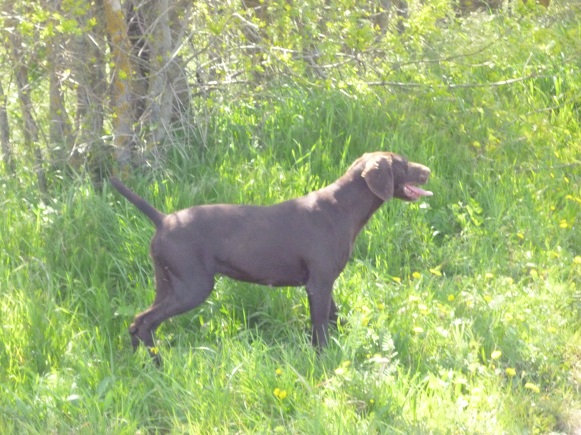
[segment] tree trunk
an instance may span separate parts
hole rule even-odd
[[[135,144],[134,124],[135,120],[131,97],[131,87],[130,82],[133,76],[133,70],[130,57],[131,47],[128,37],[128,29],[119,0],[104,0],[104,9],[107,32],[110,40],[114,67],[112,83],[113,91],[113,111],[114,137],[113,141],[117,163],[122,167],[126,167],[132,163]]]
[[[98,184],[105,175],[107,163],[111,149],[103,142],[104,111],[107,89],[107,83],[105,77],[105,61],[104,54],[106,48],[98,43],[105,39],[105,24],[102,7],[90,9],[85,16],[79,17],[83,28],[91,18],[96,19],[97,24],[94,31],[76,37],[73,43],[72,51],[76,59],[88,59],[88,62],[72,62],[72,71],[74,80],[77,84],[76,95],[76,113],[74,125],[76,142],[71,153],[71,163],[74,168],[86,167]],[[103,34],[94,34],[98,29],[102,29]]]
[[[140,135],[146,144],[145,153],[157,163],[163,162],[164,154],[163,143],[172,128],[172,123],[181,117],[177,112],[189,107],[189,92],[183,66],[177,53],[183,40],[191,9],[191,3],[186,1],[150,0],[131,0],[128,4],[127,14],[129,25],[129,35],[132,47],[132,59],[136,74],[132,87],[136,110],[135,114]]]
[[[252,17],[262,24],[258,25],[249,20],[246,20],[242,26],[242,32],[249,46],[246,50],[251,59],[252,65],[252,72],[254,79],[257,83],[264,81],[266,77],[264,65],[266,60],[265,53],[265,47],[268,42],[266,33],[263,29],[271,25],[267,2],[262,0],[241,0],[242,7],[249,13],[247,16]]]
[[[39,140],[38,128],[32,112],[33,106],[30,94],[30,86],[28,78],[28,69],[22,55],[22,45],[19,36],[15,33],[9,34],[9,42],[11,46],[11,53],[14,61],[16,82],[18,89],[18,97],[23,119],[23,133],[24,143],[27,149],[31,150],[34,157],[36,175],[39,191],[43,194],[47,194],[47,183],[42,152],[38,146]]]
[[[61,82],[61,73],[60,69],[63,64],[63,58],[57,43],[54,41],[50,49],[49,64],[49,142],[50,158],[52,166],[61,168],[66,166],[73,141],[72,138],[71,125],[65,105]]]
[[[3,87],[0,82],[0,140],[2,152],[2,159],[6,169],[9,173],[13,174],[15,170],[14,162],[12,158],[12,153],[10,141],[10,132],[6,107],[6,98]]]
[[[168,5],[168,0],[158,0],[150,4],[148,21],[151,25],[150,32],[151,36],[150,41],[150,71],[148,95],[149,106],[145,114],[145,119],[149,119],[150,133],[150,150],[157,158],[161,157],[159,147],[170,128],[172,114],[173,96],[170,77],[172,66],[172,36],[170,30],[170,25]]]

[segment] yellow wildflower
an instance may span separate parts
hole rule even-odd
[[[440,268],[432,268],[428,270],[431,271],[429,272],[436,276],[442,276],[442,272],[438,269]]]
[[[528,382],[525,384],[525,388],[530,390],[536,393],[538,393],[540,392],[540,388],[536,385],[530,382]]]
[[[336,369],[335,370],[335,374],[340,375],[347,373],[349,365],[350,367],[351,362],[348,360],[341,362],[341,366]]]
[[[274,396],[281,400],[284,400],[288,395],[287,391],[279,388],[275,388],[273,392]]]

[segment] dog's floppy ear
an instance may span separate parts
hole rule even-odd
[[[394,183],[390,157],[385,155],[379,155],[371,158],[365,163],[364,169],[361,175],[369,188],[374,194],[384,201],[387,201],[392,198],[394,190]]]

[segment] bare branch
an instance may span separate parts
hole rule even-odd
[[[536,78],[543,78],[547,76],[541,76],[534,74],[532,74],[527,76],[523,77],[494,82],[483,83],[463,84],[449,84],[447,89],[470,88],[495,87],[503,86]]]

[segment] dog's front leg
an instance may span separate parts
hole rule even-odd
[[[306,286],[308,296],[312,328],[312,345],[320,349],[327,346],[328,340],[328,328],[331,311],[331,306],[333,305],[332,294],[333,281],[323,280],[309,279]]]

